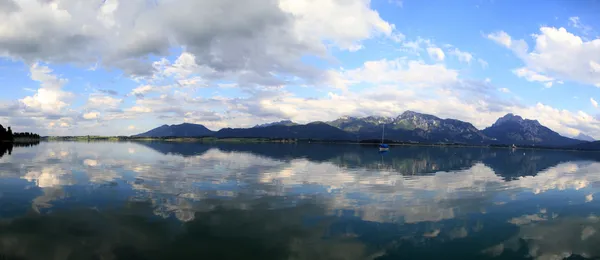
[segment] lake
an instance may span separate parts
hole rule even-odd
[[[389,153],[380,154],[375,146],[306,144],[214,144],[147,142],[44,142],[31,147],[15,147],[0,153],[0,259],[541,259],[580,259],[600,257],[600,202],[595,199],[600,187],[600,153],[541,150],[402,146],[392,147]]]

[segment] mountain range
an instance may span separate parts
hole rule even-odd
[[[185,123],[178,125],[164,125],[133,137],[190,137],[213,136],[219,138],[258,138],[315,140],[334,141],[380,140],[385,130],[385,141],[427,143],[458,143],[476,145],[511,145],[509,144],[554,147],[575,147],[589,143],[594,138],[581,134],[576,138],[571,138],[563,136],[542,125],[536,120],[525,119],[517,115],[508,114],[500,118],[492,125],[482,130],[478,129],[470,123],[454,119],[444,119],[431,115],[411,111],[407,111],[395,117],[382,117],[378,116],[358,117],[344,117],[328,122],[314,122],[307,124],[297,124],[289,120],[259,125],[249,128],[225,128],[218,131],[212,131],[202,125]]]

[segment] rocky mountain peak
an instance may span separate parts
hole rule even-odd
[[[504,116],[498,119],[492,126],[499,126],[508,122],[517,123],[521,125],[534,126],[541,126],[541,125],[537,120],[533,120],[525,119],[522,117],[518,115],[516,115],[512,113],[509,113]]]
[[[414,111],[408,110],[404,112],[398,117],[403,118],[408,118],[417,116],[421,116],[422,114],[419,113]]]
[[[289,120],[283,120],[279,121],[270,123],[260,124],[253,127],[255,128],[259,128],[271,126],[278,125],[291,125],[296,124],[293,121]]]
[[[509,113],[504,116],[498,119],[497,118],[496,124],[501,124],[507,122],[521,122],[525,120],[520,116],[516,115],[513,114],[513,113]]]

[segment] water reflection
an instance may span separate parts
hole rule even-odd
[[[39,144],[39,142],[34,142],[18,143],[0,142],[0,158],[4,156],[5,155],[11,155],[14,146],[15,147],[28,147],[33,146]]]
[[[270,205],[275,198],[266,198],[255,201],[237,201],[224,203],[214,200],[205,201],[202,206],[207,210],[197,212],[194,219],[182,225],[178,225],[168,219],[152,218],[153,205],[145,202],[130,202],[115,210],[102,211],[90,209],[60,210],[44,215],[32,215],[16,218],[9,222],[0,223],[0,249],[5,255],[19,259],[47,259],[48,255],[60,259],[199,259],[272,259],[365,259],[370,251],[358,240],[334,235],[323,241],[322,236],[332,221],[331,217],[324,217],[323,209],[314,203],[299,203],[293,207],[271,209]],[[239,209],[238,203],[243,203],[246,209]],[[322,216],[311,219],[306,216]]]
[[[515,179],[524,176],[532,176],[559,163],[580,160],[600,161],[600,153],[589,152],[587,153],[568,151],[517,149],[515,150],[486,148],[458,148],[448,147],[406,146],[399,149],[394,149],[393,153],[375,153],[367,146],[347,145],[340,149],[340,145],[316,144],[307,145],[273,144],[221,144],[214,146],[198,143],[139,142],[143,145],[164,154],[180,155],[186,157],[200,155],[215,147],[224,152],[234,152],[249,153],[278,160],[288,161],[301,158],[314,162],[329,162],[341,167],[358,167],[379,170],[383,167],[387,170],[392,170],[404,175],[421,175],[430,174],[442,171],[451,171],[468,169],[478,163],[483,163],[504,178]]]
[[[51,234],[59,238],[45,245],[47,255],[82,258],[93,255],[101,258],[160,259],[170,255],[185,259],[205,254],[215,259],[249,258],[252,254],[261,259],[395,259],[399,257],[414,259],[561,259],[568,256],[599,257],[600,253],[592,246],[597,241],[598,201],[594,199],[600,179],[600,156],[596,153],[475,148],[403,147],[382,155],[373,149],[354,145],[242,144],[211,145],[186,143],[43,143],[35,147],[16,149],[0,159],[0,220],[0,242],[0,251],[28,259],[39,259],[45,254],[28,251]],[[227,250],[233,246],[240,250]]]

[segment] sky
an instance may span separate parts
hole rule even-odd
[[[224,127],[249,127],[259,124],[288,119],[300,123],[332,120],[344,116],[396,116],[407,110],[467,121],[482,130],[509,112],[534,120],[566,136],[584,133],[600,140],[600,0],[565,1],[467,0],[462,1],[378,0],[0,0],[0,123],[20,132],[27,131],[48,135],[133,135],[164,124],[199,123],[215,131]]]

